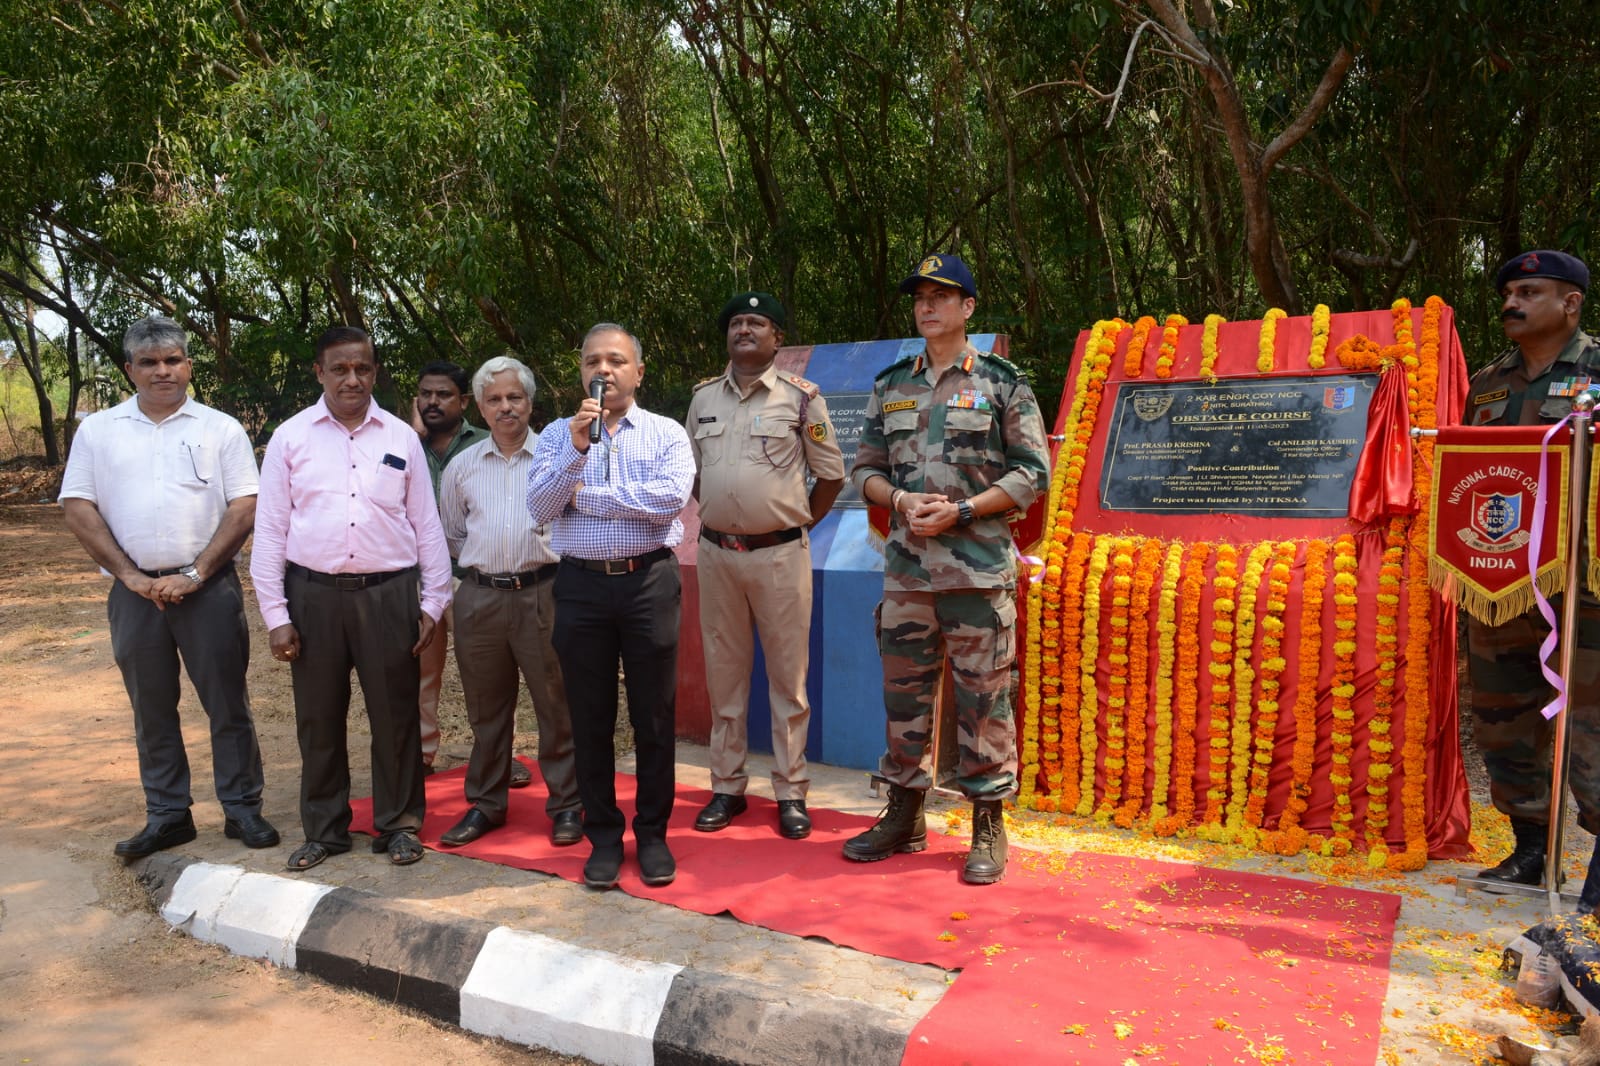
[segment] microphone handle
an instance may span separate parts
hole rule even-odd
[[[605,381],[597,377],[591,380],[589,390],[590,396],[598,402],[602,401],[605,387]],[[602,438],[603,412],[590,425],[590,439],[592,444],[598,444]]]

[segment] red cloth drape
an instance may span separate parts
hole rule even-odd
[[[1349,518],[1364,525],[1389,517],[1414,513],[1419,508],[1414,496],[1413,461],[1407,401],[1407,386],[1403,372],[1393,368],[1382,374],[1369,408],[1365,442],[1350,489]]]

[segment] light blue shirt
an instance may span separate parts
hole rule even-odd
[[[535,524],[551,523],[551,546],[558,555],[593,560],[623,559],[681,543],[684,528],[677,517],[689,499],[695,472],[691,446],[684,428],[676,422],[633,405],[622,417],[615,433],[603,428],[602,440],[581,453],[572,444],[568,417],[551,422],[539,435],[527,484],[527,506]]]

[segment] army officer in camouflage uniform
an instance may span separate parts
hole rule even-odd
[[[975,309],[976,288],[967,266],[954,255],[929,255],[899,289],[913,296],[916,325],[926,352],[895,363],[877,377],[853,471],[856,488],[866,500],[893,512],[878,623],[884,677],[887,747],[879,772],[891,782],[888,807],[875,826],[844,844],[845,858],[865,862],[926,847],[923,799],[931,782],[931,743],[935,695],[947,653],[955,682],[960,756],[957,785],[974,803],[973,840],[962,878],[973,885],[997,882],[1005,872],[1007,844],[1001,805],[1017,788],[1016,736],[1009,690],[1015,658],[1015,567],[1007,514],[1027,509],[1048,484],[1045,431],[1036,399],[1017,367],[968,343],[965,325]]]
[[[1536,608],[1501,626],[1491,626],[1469,617],[1469,672],[1473,686],[1472,717],[1476,743],[1484,758],[1495,807],[1510,817],[1516,841],[1512,854],[1479,876],[1528,886],[1541,883],[1545,864],[1550,801],[1552,724],[1539,713],[1553,695],[1539,667],[1538,647],[1549,630]],[[1574,396],[1600,382],[1600,345],[1578,327],[1590,272],[1582,261],[1558,251],[1538,250],[1515,256],[1500,267],[1495,282],[1503,298],[1502,327],[1514,346],[1471,378],[1464,424],[1471,426],[1553,424],[1570,413]],[[1584,594],[1580,614],[1580,642],[1571,689],[1571,787],[1579,808],[1581,826],[1591,832],[1600,831],[1600,726],[1593,703],[1600,672],[1600,607]],[[1593,862],[1583,893],[1585,911],[1600,905],[1600,881]]]

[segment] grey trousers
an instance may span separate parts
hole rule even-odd
[[[160,825],[180,820],[192,806],[190,770],[178,716],[180,657],[209,720],[215,792],[226,815],[234,817],[259,811],[264,780],[262,762],[246,687],[249,647],[240,580],[231,565],[181,601],[162,608],[114,581],[107,606],[112,648],[132,704],[141,778],[149,820]]]
[[[553,565],[549,576],[522,590],[505,590],[480,586],[472,577],[463,580],[455,600],[456,657],[474,743],[465,780],[465,797],[497,825],[506,818],[520,674],[529,689],[538,726],[538,763],[549,792],[545,809],[550,816],[579,808],[572,728],[561,670],[551,642],[555,621]]]
[[[351,669],[359,677],[369,722],[374,826],[380,840],[395,831],[420,829],[425,807],[418,710],[419,666],[411,651],[419,635],[419,582],[415,568],[364,590],[345,590],[312,581],[301,568],[291,565],[286,571],[285,588],[291,620],[300,634],[301,650],[291,665],[298,738],[302,762],[301,817],[306,839],[340,851],[350,848],[350,779],[347,734]]]

